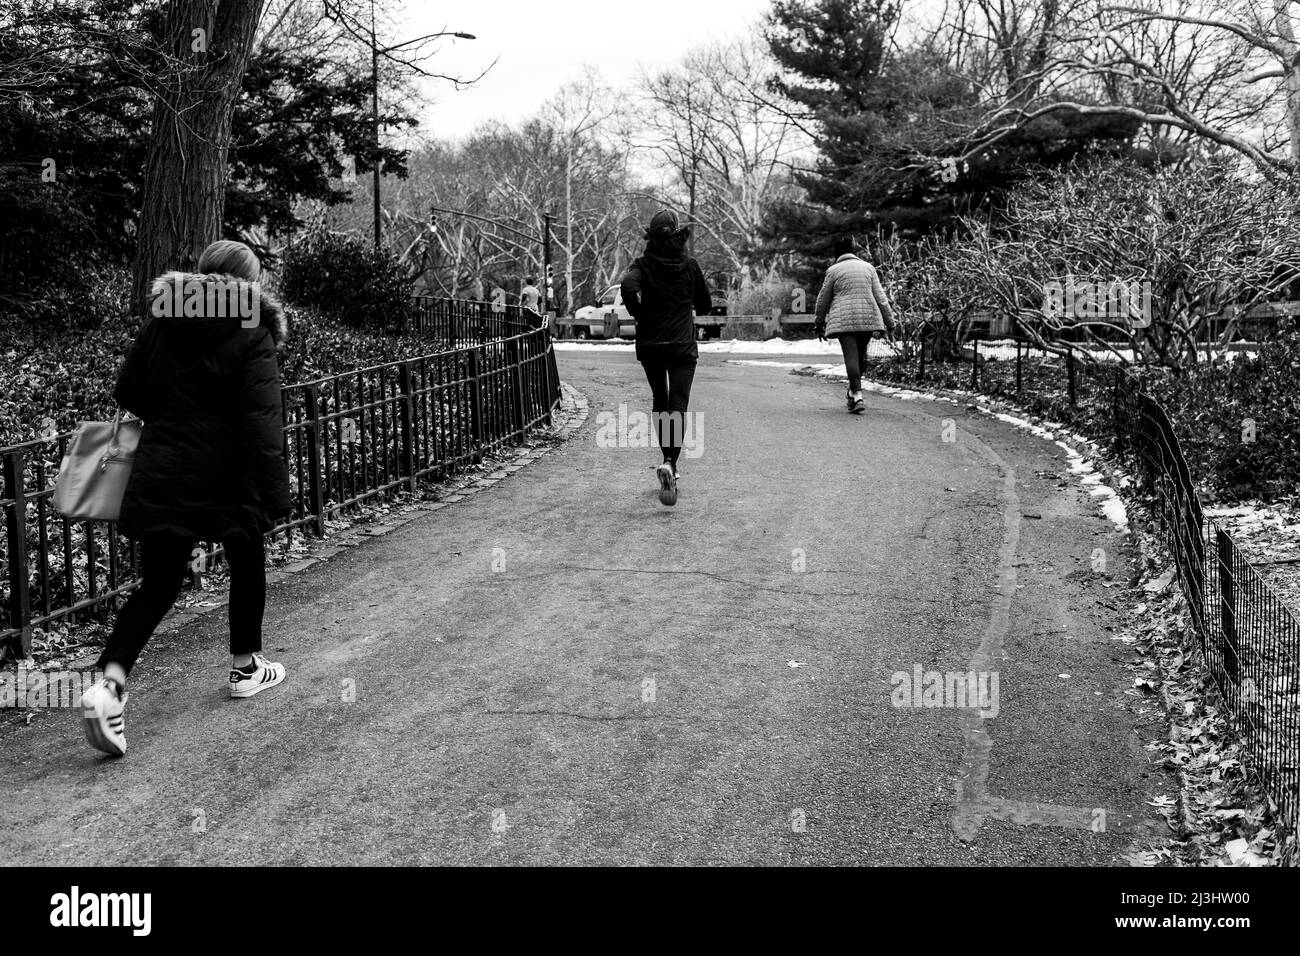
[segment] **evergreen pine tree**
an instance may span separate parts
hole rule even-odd
[[[822,269],[835,235],[862,236],[895,229],[909,239],[951,226],[958,215],[997,209],[1002,194],[1016,183],[1089,152],[1129,153],[1138,122],[1128,117],[1059,112],[1008,131],[996,143],[967,157],[976,143],[971,132],[984,126],[994,105],[978,96],[975,85],[955,70],[946,51],[924,43],[900,50],[892,44],[902,8],[901,0],[775,0],[768,22],[767,41],[784,74],[773,82],[773,90],[804,110],[815,124],[819,157],[814,167],[796,177],[805,192],[805,201],[773,205],[764,234],[772,250],[810,257],[810,265]],[[1017,97],[1032,95],[1017,88]]]

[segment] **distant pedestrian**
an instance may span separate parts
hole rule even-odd
[[[541,294],[540,289],[535,286],[536,281],[535,277],[530,276],[525,278],[523,287],[520,293],[520,303],[523,308],[540,314],[541,310],[540,306]]]
[[[656,213],[646,231],[647,246],[622,277],[621,286],[624,305],[636,323],[636,356],[642,365],[652,390],[654,421],[664,462],[656,468],[660,502],[671,507],[677,499],[678,464],[684,438],[691,390],[698,357],[694,315],[707,315],[711,307],[710,293],[700,264],[686,252],[691,226],[681,225],[675,212],[666,209]]]
[[[864,413],[866,405],[860,388],[871,336],[893,329],[893,310],[886,296],[874,266],[856,253],[849,238],[836,239],[833,249],[836,260],[827,272],[817,300],[815,329],[819,338],[839,338],[849,383],[846,398],[847,409],[854,414]]]
[[[124,361],[114,393],[117,403],[145,421],[122,506],[118,530],[138,543],[142,581],[123,606],[97,665],[106,675],[82,696],[84,730],[92,746],[117,757],[125,753],[124,712],[127,678],[142,649],[176,599],[199,541],[221,541],[230,571],[229,615],[231,662],[228,682],[230,697],[245,698],[283,682],[286,668],[262,657],[262,627],[266,593],[264,534],[292,511],[289,478],[283,454],[283,418],[278,350],[288,333],[281,308],[258,284],[261,267],[254,253],[243,243],[223,241],[211,244],[199,259],[196,274],[171,272],[155,280],[152,290],[154,305]],[[169,297],[183,290],[202,306],[200,313],[168,307]]]

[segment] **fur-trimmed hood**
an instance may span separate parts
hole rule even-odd
[[[204,274],[170,271],[154,279],[150,289],[149,313],[155,317],[193,322],[213,331],[229,332],[232,322],[236,321],[244,328],[267,327],[278,350],[284,347],[288,337],[287,318],[281,303],[258,283],[225,274]]]

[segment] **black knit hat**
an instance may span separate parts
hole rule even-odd
[[[645,239],[651,239],[656,236],[669,237],[678,235],[689,230],[689,226],[681,226],[677,215],[672,209],[663,209],[654,215],[644,235]]]

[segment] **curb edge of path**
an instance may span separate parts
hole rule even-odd
[[[403,513],[388,517],[380,524],[355,526],[319,540],[320,550],[267,573],[267,586],[279,584],[360,545],[367,539],[381,537],[410,523],[486,490],[544,457],[563,444],[586,422],[589,414],[588,398],[582,392],[567,383],[561,382],[561,398],[548,435],[556,441],[539,446],[515,449],[513,456],[497,463],[492,471],[482,476],[462,475],[463,483],[448,489],[436,498],[413,504]],[[229,599],[228,590],[204,605],[172,610],[155,631],[156,635],[174,632],[208,615],[227,607]],[[66,667],[90,666],[99,657],[97,650],[71,660]]]

